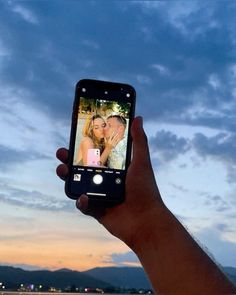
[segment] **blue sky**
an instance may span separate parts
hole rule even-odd
[[[137,259],[124,244],[112,237],[93,220],[77,212],[72,201],[65,197],[62,184],[56,177],[55,168],[58,163],[54,155],[59,146],[68,146],[71,110],[76,82],[84,77],[130,83],[137,91],[137,114],[143,116],[150,146],[155,175],[165,203],[184,224],[204,248],[208,250],[219,263],[236,267],[236,211],[235,207],[236,177],[236,39],[235,21],[236,5],[233,1],[135,1],[2,1],[0,3],[0,129],[1,133],[0,150],[0,197],[1,231],[0,240],[1,264],[22,265],[26,268],[57,268],[66,267],[80,270],[103,265],[138,265]]]

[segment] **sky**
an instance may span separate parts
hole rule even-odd
[[[0,217],[0,265],[18,266],[27,269],[54,269],[67,268],[81,271],[100,266],[140,266],[136,256],[126,245],[111,235],[95,220],[80,213],[75,207],[75,203],[64,195],[64,183],[56,177],[55,170],[59,163],[54,154],[58,147],[68,147],[70,124],[75,85],[78,80],[88,78],[129,83],[135,87],[137,94],[136,114],[143,116],[145,129],[149,140],[152,162],[157,182],[166,205],[184,225],[203,248],[221,265],[236,267],[236,73],[236,32],[235,25],[236,3],[232,1],[78,1],[47,0],[20,1],[0,0]]]

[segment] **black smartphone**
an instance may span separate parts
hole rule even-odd
[[[126,84],[86,79],[78,81],[76,86],[72,117],[69,153],[69,174],[65,184],[65,189],[67,196],[73,199],[78,199],[81,194],[85,194],[92,200],[106,206],[113,206],[122,202],[125,196],[125,181],[127,169],[129,165],[131,156],[131,144],[130,128],[134,115],[136,94],[135,89],[131,86]]]

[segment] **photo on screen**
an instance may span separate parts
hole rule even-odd
[[[99,167],[124,170],[125,169],[127,145],[129,118],[131,108],[131,104],[127,102],[122,102],[100,99],[93,99],[81,97],[78,110],[78,117],[77,126],[75,147],[73,165],[80,166]]]

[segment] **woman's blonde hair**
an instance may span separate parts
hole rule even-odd
[[[104,151],[105,143],[103,138],[101,139],[96,138],[93,131],[94,124],[94,120],[99,118],[100,119],[105,120],[98,114],[96,114],[92,116],[87,118],[85,124],[83,128],[82,133],[84,137],[88,137],[91,138],[94,144],[94,148],[99,148],[102,153],[103,149]]]

